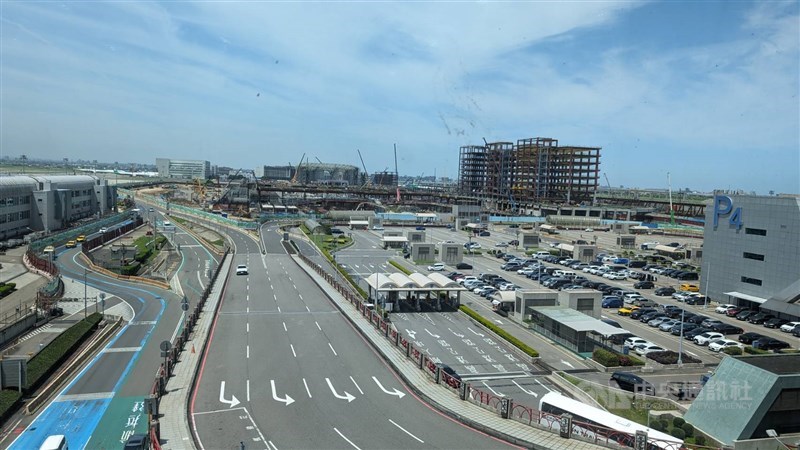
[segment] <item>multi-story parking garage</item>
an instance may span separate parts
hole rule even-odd
[[[794,195],[772,196],[730,195],[716,195],[710,207],[706,207],[701,287],[709,297],[724,302],[769,310],[788,319],[797,319],[800,315],[800,278],[798,270],[800,259],[800,196]]]

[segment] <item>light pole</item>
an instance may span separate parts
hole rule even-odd
[[[705,288],[704,303],[703,308],[705,309],[707,308],[708,300],[708,289],[710,278],[710,269],[711,265],[709,261],[708,268],[708,269],[706,273],[706,279]]]
[[[680,333],[679,340],[679,347],[677,363],[679,367],[682,365],[682,355],[683,337],[685,318],[685,308],[686,307],[682,308],[681,317]],[[649,421],[649,415],[648,418]]]
[[[84,318],[88,317],[87,316],[87,269],[88,268],[84,267]]]

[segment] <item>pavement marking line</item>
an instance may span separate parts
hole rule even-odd
[[[299,299],[302,300],[303,300],[303,298],[301,294],[298,294]]]
[[[205,286],[202,281],[201,275],[201,271],[199,269],[197,272],[198,283],[200,284],[202,290],[205,290]]]
[[[304,385],[309,398],[312,398],[312,396],[311,394],[305,378],[303,378],[303,383]]]
[[[132,352],[136,352],[140,351],[143,347],[121,347],[119,348],[109,348],[105,349],[100,353],[115,353]]]
[[[291,349],[292,353],[295,358],[297,357],[295,350],[293,346],[293,344],[290,344]]]
[[[335,350],[330,342],[329,341],[329,346],[335,356],[338,356],[337,352]]]
[[[209,411],[199,412],[192,413],[192,415],[202,415],[215,414],[219,413],[235,411],[240,410],[244,410],[246,413],[246,409],[243,407],[236,407],[238,408],[227,409],[213,410]]]
[[[279,305],[277,308],[279,314],[280,312],[281,314],[281,309]]]
[[[278,450],[278,448],[271,442],[273,441],[267,441],[268,447],[271,450]]]
[[[543,387],[549,392],[553,392],[554,391],[539,381],[538,379],[534,379],[534,381]]]
[[[336,432],[338,434],[347,442],[354,448],[357,450],[362,450],[357,446],[345,436],[335,427],[334,428],[334,429]]]
[[[287,406],[294,402],[294,399],[287,394],[286,394],[284,398],[278,397],[276,390],[275,384],[275,380],[270,380],[271,390],[272,388],[272,394],[273,400],[277,401],[282,402]]]
[[[288,330],[285,322],[282,322],[284,330],[285,331],[289,332],[288,331]]]
[[[332,393],[336,398],[349,401],[347,402],[349,403],[356,399],[355,398],[354,396],[346,391],[344,391],[344,395],[339,395],[336,391],[333,385],[329,379],[330,378],[325,378],[326,381]]]
[[[493,393],[498,396],[503,397],[505,397],[505,395],[496,391],[485,382],[487,381],[482,381],[482,384]]]
[[[365,394],[356,382],[352,376],[350,376],[350,378],[353,383],[358,390],[363,396]]]
[[[249,306],[247,306],[246,311],[247,314],[249,314],[250,310]]]
[[[101,392],[97,393],[74,394],[66,395],[60,395],[53,401],[57,402],[70,401],[93,400],[108,399],[115,397],[115,392]]]
[[[250,381],[248,378],[246,381],[246,399],[249,403],[250,401]]]
[[[250,355],[250,348],[249,343],[246,347],[246,358],[249,359]]]
[[[316,320],[315,323],[319,331],[322,331],[320,326],[318,322]]]
[[[538,395],[536,392],[527,390],[521,386],[514,380],[512,380],[513,385],[514,384],[521,390],[527,394],[532,395],[536,397],[538,397]]]
[[[381,390],[385,393],[391,395],[395,395],[399,397],[399,398],[403,398],[406,394],[402,392],[395,388],[393,392],[386,389],[375,376],[372,376],[372,378]]]
[[[307,311],[310,312],[311,312],[309,307],[307,305],[306,307]]]
[[[249,322],[247,322],[246,325],[246,332],[249,333],[250,329],[249,330],[250,326],[249,328]]]
[[[414,435],[392,420],[393,419],[388,419],[392,424],[413,438],[419,442],[424,444],[424,441]]]

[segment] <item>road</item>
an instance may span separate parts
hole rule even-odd
[[[143,400],[150,392],[156,372],[162,360],[158,346],[163,340],[172,340],[181,326],[182,314],[179,295],[150,286],[118,280],[96,273],[86,272],[86,280],[88,285],[117,297],[131,308],[134,319],[125,325],[101,351],[58,394],[31,422],[26,418],[15,427],[23,429],[9,448],[16,449],[37,448],[50,434],[65,434],[71,448],[119,448],[131,433],[147,431],[147,416],[143,409]],[[175,240],[182,245],[183,263],[180,271],[186,279],[186,294],[192,304],[197,301],[197,293],[208,280],[205,273],[194,272],[193,267],[206,267],[203,261],[214,260],[192,236],[176,230]],[[78,258],[79,249],[59,250],[58,266],[65,279],[84,280],[84,269],[82,260]]]
[[[218,316],[214,324],[207,353],[190,407],[191,417],[202,448],[236,448],[240,441],[261,448],[495,448],[505,446],[502,442],[471,429],[439,413],[415,397],[325,296],[311,278],[286,254],[278,241],[281,236],[273,229],[261,229],[267,254],[262,255],[257,244],[239,232],[232,235],[236,252],[234,264],[248,264],[249,276],[232,276],[226,288]]]

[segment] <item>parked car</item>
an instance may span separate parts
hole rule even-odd
[[[710,328],[717,332],[721,333],[724,335],[740,334],[743,333],[743,329],[734,325],[729,324],[721,322],[710,326]]]
[[[773,318],[768,320],[763,323],[763,326],[767,328],[779,328],[783,325],[789,322],[788,321],[788,320],[781,318]]]
[[[734,317],[738,320],[743,321],[747,320],[750,316],[757,314],[758,314],[758,311],[749,309],[740,312]]]
[[[481,231],[478,235],[481,237],[489,237],[491,235],[489,231]]]
[[[800,322],[789,322],[780,326],[780,330],[787,333],[791,333],[796,327],[800,326]]]
[[[714,318],[709,317],[701,322],[701,326],[708,328],[713,328],[713,326],[723,323],[721,320]]]
[[[766,337],[759,339],[752,342],[752,346],[755,348],[765,350],[773,350],[773,351],[791,347],[789,343],[776,339],[769,337]]]
[[[680,285],[679,290],[693,292],[699,292],[699,287],[697,286],[698,285],[685,283]]]
[[[640,281],[636,283],[632,286],[636,289],[651,289],[654,287],[654,283],[651,281]]]
[[[666,314],[662,312],[656,312],[653,312],[642,315],[639,320],[644,323],[648,323],[652,320],[658,318],[667,318]]]
[[[649,341],[639,337],[634,336],[627,339],[626,339],[623,345],[632,348],[637,345],[650,343],[649,342]]]
[[[678,323],[669,330],[672,335],[679,336],[681,335],[681,324],[683,327],[683,334],[685,335],[692,330],[698,328],[702,328],[698,324],[682,323]]]
[[[445,265],[442,263],[436,263],[432,265],[427,266],[427,270],[432,271],[444,271],[445,269]]]
[[[759,313],[747,318],[748,323],[755,324],[762,324],[771,319],[775,317],[774,315],[761,312],[763,313]]]
[[[655,295],[660,296],[670,296],[676,292],[674,288],[670,287],[658,287],[654,292]]]
[[[417,225],[416,230],[421,231],[425,230],[426,228],[423,226],[418,226]]]
[[[728,310],[736,308],[736,305],[730,304],[721,304],[715,308],[715,312],[718,313],[723,314],[727,312]]]
[[[621,298],[614,296],[608,296],[603,298],[601,305],[604,308],[619,308],[623,306],[623,302]]]
[[[745,308],[740,306],[727,310],[725,313],[728,317],[734,317],[734,318],[741,312],[745,310]]]
[[[685,339],[693,341],[695,337],[707,332],[714,331],[709,329],[696,325],[696,328],[693,329],[688,332],[684,332],[684,337]]]
[[[629,372],[621,372],[620,371],[612,373],[610,380],[616,382],[620,389],[635,393],[642,393],[655,395],[655,389],[653,385],[637,375]]]
[[[640,320],[643,315],[648,314],[653,312],[657,312],[655,308],[638,308],[640,309],[633,310],[630,314],[630,318]]]
[[[612,335],[610,339],[610,341],[614,344],[619,345],[623,345],[626,340],[631,337],[636,337],[631,333],[627,332],[625,333],[621,333]]]
[[[464,270],[470,270],[473,268],[471,264],[465,263],[461,262],[463,263],[458,263],[456,266],[457,269]]]
[[[697,293],[691,293],[689,296],[684,299],[684,302],[688,305],[696,305],[705,304],[707,300],[705,296],[701,294]]]
[[[660,325],[659,323],[658,328],[660,331],[667,332],[671,330],[673,326],[680,324],[681,322],[678,320],[672,319],[671,319],[663,321]]]
[[[708,344],[708,350],[715,352],[719,352],[727,348],[733,347],[744,348],[744,345],[736,341],[731,340],[727,339],[719,339],[721,340],[716,340]]]
[[[704,320],[709,319],[709,317],[700,315],[697,315],[687,319],[687,322],[699,324],[701,324]]]
[[[706,332],[701,334],[694,337],[693,341],[698,345],[703,346],[707,345],[712,341],[724,338],[723,334],[716,332]]]
[[[630,316],[632,312],[640,308],[636,306],[624,306],[620,308],[619,308],[617,312],[618,315],[625,316]]]
[[[747,332],[742,334],[738,337],[738,341],[744,344],[752,344],[754,341],[766,337],[763,335],[758,333],[752,332]]]
[[[648,321],[647,324],[651,327],[658,327],[664,322],[672,320],[673,319],[669,319],[666,315],[662,315],[661,317],[656,317]]]
[[[640,344],[633,349],[638,355],[644,356],[650,353],[657,352],[661,352],[666,350],[658,345],[652,344]]]

